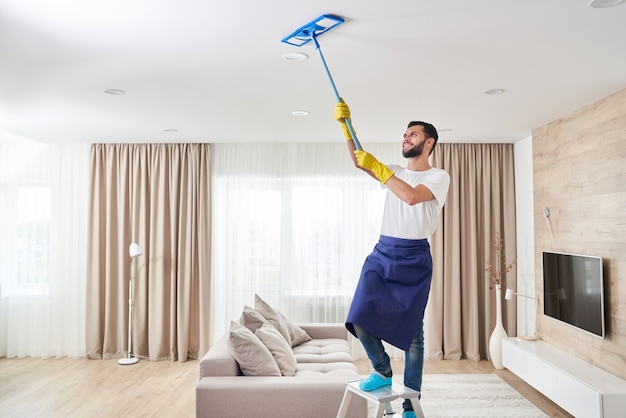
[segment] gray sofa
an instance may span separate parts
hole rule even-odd
[[[212,347],[201,360],[199,364],[199,381],[196,388],[196,417],[230,417],[315,418],[336,417],[343,395],[347,381],[356,380],[359,376],[350,352],[347,333],[344,324],[307,324],[299,326],[312,338],[292,348],[297,363],[293,376],[244,376],[229,347],[229,332],[225,333]],[[367,402],[359,397],[352,397],[347,417],[362,418],[367,417]]]

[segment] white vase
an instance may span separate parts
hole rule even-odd
[[[504,369],[502,362],[502,339],[508,336],[502,324],[501,287],[499,284],[495,285],[496,301],[496,324],[489,341],[489,353],[491,361],[496,369]]]

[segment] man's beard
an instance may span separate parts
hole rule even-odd
[[[420,143],[406,150],[403,150],[403,157],[407,158],[411,158],[419,156],[422,154],[424,145],[425,144],[425,140]]]

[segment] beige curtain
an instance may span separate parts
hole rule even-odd
[[[210,259],[211,208],[210,191],[210,148],[208,144],[93,144],[91,150],[90,201],[89,224],[86,345],[88,358],[111,358],[125,356],[128,344],[128,287],[130,272],[129,244],[136,241],[144,253],[135,259],[134,268],[135,275],[132,350],[135,355],[153,360],[167,359],[184,361],[208,350],[205,342],[209,341]]]
[[[425,326],[428,331],[426,342],[427,357],[438,359],[488,359],[488,340],[495,325],[496,309],[496,289],[486,277],[486,260],[495,261],[493,242],[494,234],[499,233],[504,242],[508,262],[515,257],[516,249],[514,170],[513,144],[446,144],[437,144],[433,157],[433,165],[446,170],[451,178],[449,193],[436,231],[431,239],[434,268],[433,279]],[[516,335],[515,304],[504,300],[505,285],[501,291],[503,323],[509,335]],[[507,275],[507,285],[515,290],[515,270]]]

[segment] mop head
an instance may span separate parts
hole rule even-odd
[[[308,43],[308,42],[338,25],[344,23],[344,19],[340,17],[328,14],[325,14],[299,28],[290,35],[281,40],[283,42],[295,46],[300,47]]]

